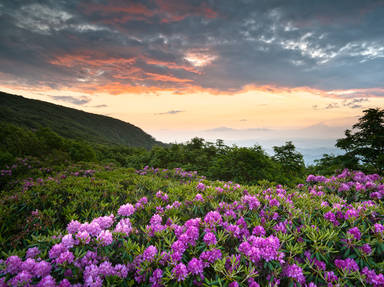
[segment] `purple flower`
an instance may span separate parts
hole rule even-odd
[[[325,219],[331,221],[329,222],[334,222],[336,221],[336,217],[335,214],[330,211],[329,211],[325,213],[324,216]]]
[[[77,233],[79,230],[82,224],[79,221],[73,220],[68,224],[67,229],[68,233],[73,234]]]
[[[74,258],[74,257],[73,253],[69,251],[64,251],[66,252],[61,253],[59,257],[56,259],[56,263],[58,264],[62,264],[67,263],[69,264],[73,262]]]
[[[115,274],[115,270],[111,263],[112,262],[107,261],[103,261],[99,266],[99,274],[106,276],[116,275]]]
[[[379,287],[384,286],[384,275],[382,274],[376,274],[374,270],[369,270],[368,267],[364,267],[362,271],[362,275],[363,273],[366,277],[366,279],[367,283],[371,284],[375,287]]]
[[[143,260],[146,261],[150,262],[153,261],[158,251],[156,247],[152,245],[151,245],[145,249],[143,253]]]
[[[211,232],[207,232],[204,236],[203,241],[208,245],[215,245],[217,244],[217,240],[215,234]]]
[[[180,239],[172,243],[171,248],[172,249],[174,253],[179,253],[181,254],[185,252],[183,251],[185,251],[187,247],[187,243]]]
[[[202,275],[203,273],[203,263],[200,259],[194,258],[192,258],[188,264],[188,270],[191,274],[198,275],[198,274]]]
[[[263,259],[267,261],[280,259],[280,256],[283,256],[283,253],[279,254],[278,250],[280,246],[280,243],[278,238],[272,235],[266,238],[252,236],[248,237],[248,241],[242,242],[239,246],[239,251],[249,257],[252,262],[256,263]]]
[[[188,274],[187,268],[183,263],[179,263],[172,269],[172,273],[175,278],[176,278],[178,282],[183,281],[185,280]]]
[[[160,258],[159,263],[164,266],[169,260],[170,256],[169,255],[166,251],[162,251],[160,255]]]
[[[62,243],[67,249],[72,248],[75,244],[75,240],[73,238],[72,234],[69,234],[65,235],[62,239]]]
[[[11,256],[7,258],[6,263],[6,271],[9,273],[14,274],[18,273],[21,269],[22,260],[17,256]]]
[[[198,195],[197,193],[194,199],[194,201],[198,201],[203,202],[204,200],[202,195],[198,193]]]
[[[239,287],[239,285],[237,281],[233,281],[235,282],[231,282],[228,286],[229,287]]]
[[[37,277],[44,277],[48,275],[51,271],[51,264],[45,261],[41,261],[35,264],[34,273]]]
[[[150,220],[150,224],[153,225],[161,225],[162,221],[162,219],[161,215],[157,214],[156,214],[152,216]]]
[[[354,260],[355,259],[348,258],[344,260],[338,259],[337,258],[334,262],[337,268],[342,269],[348,271],[348,272],[353,271],[358,272],[359,270],[359,268],[357,264]]]
[[[322,201],[321,205],[322,207],[329,206],[328,202],[326,201]]]
[[[46,276],[40,280],[40,282],[36,285],[39,287],[54,287],[56,286],[56,282],[54,278],[50,275],[48,275]]]
[[[129,204],[127,204],[120,206],[119,211],[118,209],[118,214],[122,216],[128,216],[132,215],[135,211],[135,209],[133,205],[128,203]]]
[[[93,222],[97,223],[101,228],[102,229],[106,229],[112,226],[114,220],[114,216],[112,213],[110,216],[106,216],[100,217],[97,218],[92,221]]]
[[[384,226],[381,224],[377,223],[374,225],[374,229],[375,233],[379,234],[384,232]]]
[[[39,247],[31,247],[33,248],[29,248],[26,253],[26,258],[33,258],[37,256],[40,252],[38,248]]]
[[[52,258],[57,258],[61,253],[67,250],[67,248],[63,245],[65,244],[59,243],[61,244],[56,244],[53,246],[52,247],[49,252],[49,258],[54,259]]]
[[[295,279],[295,280],[301,284],[304,284],[305,282],[305,276],[303,275],[303,271],[301,267],[300,267],[295,264],[291,264],[293,265],[288,265],[284,268],[283,272],[284,276]]]
[[[161,206],[156,206],[156,213],[161,214],[165,213],[164,212],[164,208]]]
[[[257,226],[255,226],[252,232],[252,235],[261,236],[265,236],[266,233],[263,227],[264,226],[259,225]]]
[[[21,269],[24,271],[26,271],[30,273],[33,273],[33,269],[35,268],[35,264],[36,264],[35,260],[31,258],[28,258],[28,259],[24,261],[21,265]]]
[[[269,201],[269,205],[272,207],[275,206],[279,207],[280,205],[280,203],[277,199],[273,198],[273,199]]]
[[[257,198],[258,197],[248,195],[244,195],[246,196],[243,196],[242,201],[245,203],[243,204],[247,204],[250,211],[251,210],[256,209],[260,207],[260,203]]]
[[[315,182],[316,181],[316,177],[314,175],[310,174],[310,176],[309,174],[306,180],[306,182],[313,182],[311,181]]]
[[[127,277],[128,273],[128,269],[127,269],[126,265],[118,264],[116,266],[115,264],[114,270],[114,274],[120,278],[122,278],[122,279]]]
[[[99,273],[98,267],[94,265],[90,265],[85,267],[85,270],[83,274],[84,280],[84,286],[101,287],[102,287],[103,283],[103,281],[101,277],[100,277],[98,273]]]
[[[128,236],[131,233],[132,229],[132,225],[129,218],[122,218],[117,224],[114,230],[114,232],[124,233]]]
[[[204,267],[206,267],[215,262],[216,260],[221,259],[222,255],[221,250],[219,249],[211,249],[213,250],[203,251],[200,255],[200,259],[204,261],[203,262]]]
[[[169,198],[168,195],[160,190],[156,193],[156,197],[159,198],[164,201],[167,202]]]
[[[84,244],[88,244],[89,243],[91,238],[90,237],[89,233],[86,231],[79,232],[81,231],[79,231],[76,235],[76,237],[80,242]]]
[[[78,287],[74,284],[75,285],[71,285],[71,283],[67,280],[69,279],[63,279],[58,286],[59,287]]]
[[[345,213],[345,219],[349,219],[350,218],[354,219],[358,217],[359,217],[359,213],[356,209],[352,208],[350,209],[348,209]]]
[[[285,224],[282,222],[280,222],[274,226],[273,225],[273,229],[277,232],[281,232],[285,234],[287,232]]]
[[[203,191],[207,188],[206,187],[203,183],[200,183],[202,182],[198,183],[198,186],[197,184],[196,189]]]
[[[157,286],[161,286],[161,281],[163,273],[164,272],[160,269],[157,269],[153,271],[152,275],[149,280],[152,284],[152,286],[157,287]]]
[[[348,233],[353,235],[353,236],[356,240],[360,240],[361,238],[361,234],[359,229],[357,228],[359,227],[354,227],[350,229],[349,228]]]
[[[17,274],[14,278],[10,280],[11,286],[29,286],[29,282],[30,284],[32,279],[32,274],[26,271],[21,271],[21,272]]]
[[[207,213],[204,219],[204,221],[209,227],[213,227],[217,224],[221,224],[222,222],[222,218],[219,212],[215,211],[211,211]]]
[[[101,231],[97,238],[97,240],[100,244],[104,246],[108,246],[108,245],[112,244],[113,240],[113,238],[112,233],[108,230],[104,230],[102,231]]]
[[[325,272],[325,274],[324,275],[326,281],[327,279],[327,282],[333,282],[339,280],[339,279],[335,274],[333,271],[328,271],[330,272]]]
[[[361,249],[364,253],[368,255],[370,254],[372,250],[369,244],[364,244],[361,248]]]
[[[348,184],[344,183],[343,183],[339,186],[338,191],[339,192],[349,191],[350,190],[350,186]]]
[[[97,236],[101,231],[102,230],[100,226],[97,222],[93,222],[89,223],[85,223],[80,227],[80,231],[87,231],[90,235],[95,236]]]
[[[249,278],[248,281],[248,286],[251,287],[260,287],[260,285],[256,282],[255,282],[254,278]]]

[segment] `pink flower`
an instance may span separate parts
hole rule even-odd
[[[119,211],[118,209],[118,214],[122,216],[128,216],[132,215],[135,211],[135,209],[133,205],[128,203],[129,204],[127,204],[120,206]]]

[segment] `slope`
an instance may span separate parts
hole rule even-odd
[[[48,127],[60,135],[64,137],[89,141],[102,144],[113,144],[133,146],[149,148],[157,144],[162,144],[141,129],[129,123],[106,116],[94,114],[42,101],[24,98],[25,97],[0,92],[0,120],[34,130],[44,127]]]

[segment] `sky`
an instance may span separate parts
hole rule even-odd
[[[384,107],[384,1],[344,0],[333,1],[213,0],[155,0],[141,1],[105,0],[95,1],[61,0],[44,1],[0,0],[0,90],[121,119],[138,126],[158,139],[166,142],[183,141],[197,135],[210,139],[220,138],[237,143],[248,144],[276,139],[280,141],[304,139],[311,139],[328,146],[359,118],[366,108]],[[301,147],[306,147],[312,143],[304,142]]]

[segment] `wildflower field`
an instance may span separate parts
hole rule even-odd
[[[166,170],[147,167],[141,170],[87,164],[70,166],[64,170],[42,167],[39,163],[25,159],[1,171],[0,182],[2,188],[0,200],[0,286],[253,286],[384,286],[384,179],[378,175],[346,170],[332,177],[309,175],[307,180],[293,188],[266,184],[245,186],[232,182],[209,181],[196,173],[180,169]]]

